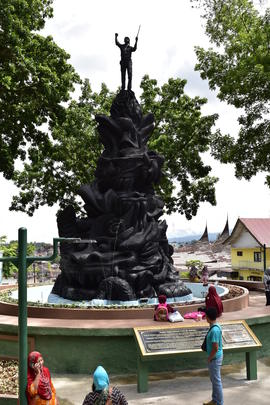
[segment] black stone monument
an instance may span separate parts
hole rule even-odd
[[[167,223],[159,218],[163,215],[163,202],[155,193],[153,185],[159,183],[164,158],[154,151],[148,149],[147,143],[154,128],[154,116],[150,113],[144,116],[132,90],[121,89],[111,105],[110,116],[100,115],[96,116],[100,138],[104,148],[97,165],[94,183],[83,185],[78,191],[85,203],[86,216],[82,219],[77,218],[73,207],[69,206],[58,214],[58,221],[59,236],[81,238],[77,243],[62,243],[60,249],[61,257],[60,266],[61,272],[56,281],[52,292],[66,298],[74,300],[90,300],[95,298],[127,301],[137,299],[154,297],[164,293],[167,297],[178,297],[192,293],[180,280],[172,261],[173,248],[168,242],[166,235]]]

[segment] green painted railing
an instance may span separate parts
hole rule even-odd
[[[27,268],[36,261],[52,261],[58,256],[58,242],[72,242],[81,240],[76,238],[53,238],[53,253],[51,256],[43,257],[34,257],[27,256],[27,228],[20,228],[18,231],[18,257],[1,257],[0,262],[12,262],[18,269],[19,315],[18,325],[19,345],[19,401],[20,405],[27,405],[26,391],[27,381],[27,358],[28,354],[27,331]]]

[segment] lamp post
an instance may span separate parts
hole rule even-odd
[[[18,269],[18,287],[19,295],[18,299],[19,315],[18,325],[19,345],[19,405],[27,405],[26,391],[27,381],[27,357],[28,353],[27,330],[27,268],[36,261],[52,261],[58,256],[58,242],[71,242],[78,241],[78,238],[53,238],[53,253],[51,256],[43,257],[27,257],[27,228],[20,228],[18,231],[18,257],[0,257],[0,262],[12,262]]]

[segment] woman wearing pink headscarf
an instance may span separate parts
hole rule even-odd
[[[216,309],[217,313],[217,317],[221,316],[221,315],[223,311],[223,305],[221,300],[218,294],[214,285],[210,285],[208,291],[208,293],[205,300],[206,308],[206,309],[211,307]]]
[[[42,355],[38,351],[34,351],[29,354],[28,359],[27,384],[27,388],[26,393],[28,401],[28,405],[58,405],[55,389],[52,383],[50,373],[48,368],[44,367],[44,363]]]

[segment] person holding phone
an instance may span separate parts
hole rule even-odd
[[[52,383],[50,373],[48,369],[44,365],[44,361],[42,356],[38,351],[34,351],[28,354],[28,360],[27,383],[26,396],[27,394],[28,405],[59,405],[57,400],[56,393],[55,389]]]

